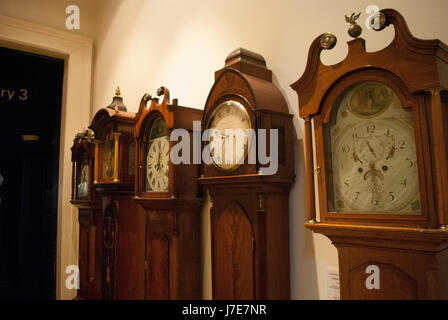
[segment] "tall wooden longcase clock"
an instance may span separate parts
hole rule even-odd
[[[348,56],[338,64],[329,66],[321,64],[320,51],[334,47],[337,38],[331,34],[324,34],[316,39],[311,46],[304,75],[291,86],[299,96],[299,114],[305,121],[305,135],[308,200],[308,218],[307,227],[330,238],[338,250],[342,299],[448,299],[448,279],[446,272],[448,265],[448,200],[445,196],[448,191],[448,111],[448,47],[438,40],[421,40],[412,36],[402,16],[396,10],[386,9],[376,14],[371,22],[374,29],[380,31],[393,24],[396,38],[385,48],[376,52],[366,52],[364,39],[360,38],[361,28],[356,22],[357,15],[345,18],[351,23],[349,34],[356,39],[348,42]],[[317,181],[318,204],[320,219],[316,218],[314,177]]]
[[[137,164],[134,199],[144,210],[144,215],[140,215],[141,222],[139,232],[145,236],[142,249],[144,253],[144,299],[201,299],[200,251],[201,217],[202,198],[197,180],[199,176],[199,163],[193,163],[193,121],[201,122],[202,110],[179,106],[175,98],[171,104],[168,88],[160,87],[157,93],[162,101],[147,94],[142,98],[139,110],[135,120],[135,129]],[[171,152],[175,143],[169,139],[172,134],[177,135],[175,129],[184,134],[178,143],[184,145],[185,149],[176,151],[175,156],[183,157],[182,161],[172,158]],[[197,134],[200,140],[200,124]],[[200,141],[198,145],[200,152]]]
[[[241,48],[228,55],[224,67],[215,73],[215,81],[207,99],[202,120],[203,131],[212,132],[204,148],[211,160],[204,164],[200,183],[208,189],[212,203],[210,215],[211,219],[212,254],[212,286],[214,299],[286,299],[290,298],[289,255],[289,190],[294,180],[293,123],[284,98],[277,87],[272,83],[272,72],[267,68],[264,58],[260,55]],[[262,144],[268,147],[266,153],[278,152],[278,169],[267,174],[268,163],[260,158],[260,154],[256,152]],[[271,133],[276,132],[278,140],[269,151]],[[242,134],[242,132],[252,132],[253,134]]]
[[[139,211],[139,207],[133,200],[133,192],[135,172],[135,145],[133,135],[133,126],[135,114],[128,112],[118,89],[112,103],[108,107],[100,109],[95,115],[89,128],[93,130],[95,134],[94,178],[93,187],[101,201],[101,225],[98,249],[98,257],[101,257],[102,281],[102,299],[137,299],[143,297],[143,274],[140,270],[137,249],[134,245],[134,235]]]
[[[98,262],[96,249],[97,245],[98,232],[101,230],[100,207],[100,202],[96,193],[92,187],[93,183],[94,167],[94,134],[90,129],[76,135],[72,149],[72,190],[71,203],[78,208],[78,219],[80,227],[79,232],[79,254],[78,252],[79,274],[80,278],[77,299],[95,299],[100,297],[101,285],[101,263]]]

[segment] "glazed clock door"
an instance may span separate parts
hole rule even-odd
[[[332,111],[332,117],[330,122],[324,125],[325,159],[327,186],[328,211],[335,212],[361,213],[421,214],[417,160],[412,111],[403,108],[395,92],[387,86],[379,82],[373,81],[366,81],[352,86],[341,95]]]
[[[169,137],[165,122],[162,117],[158,117],[154,122],[149,131],[149,139],[147,140],[145,162],[146,160],[145,189],[146,192],[169,192]]]
[[[254,299],[254,254],[252,226],[246,214],[241,206],[235,202],[231,202],[224,210],[219,217],[216,226],[214,262],[214,299],[230,299],[247,300]]]
[[[114,167],[115,145],[115,141],[114,136],[112,131],[109,131],[104,141],[102,159],[102,178],[105,179],[113,179],[114,175]]]

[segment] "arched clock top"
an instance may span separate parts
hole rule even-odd
[[[144,131],[147,126],[159,117],[162,117],[165,122],[168,129],[172,129],[174,125],[173,109],[177,106],[178,100],[174,99],[172,104],[170,101],[170,93],[167,87],[161,86],[157,91],[157,97],[153,97],[149,94],[144,94],[142,98],[140,103],[139,110],[135,118],[134,135],[135,138],[139,138]],[[160,102],[158,97],[162,97],[162,101]]]
[[[208,117],[211,110],[216,106],[219,101],[224,100],[230,95],[242,97],[247,101],[246,108],[253,112],[260,110],[283,113],[289,113],[288,107],[284,98],[280,91],[272,82],[272,71],[267,69],[265,60],[261,55],[242,48],[239,48],[228,55],[225,62],[225,67],[215,72],[215,82],[208,96],[204,110],[204,114]]]
[[[291,86],[300,97],[299,113],[302,118],[318,113],[322,96],[344,75],[357,71],[363,68],[373,68],[387,70],[394,74],[404,82],[411,93],[438,87],[448,89],[448,78],[444,75],[448,74],[448,47],[439,40],[424,40],[418,39],[411,34],[404,19],[400,13],[392,9],[386,9],[379,11],[383,16],[383,23],[377,31],[381,31],[392,24],[395,30],[394,40],[385,48],[376,52],[367,52],[364,39],[358,38],[348,42],[348,54],[344,60],[334,65],[324,65],[320,59],[321,50],[331,49],[336,41],[336,37],[328,33],[320,35],[314,40],[309,50],[307,64],[303,75]],[[399,59],[390,59],[391,56],[401,57]]]
[[[346,92],[359,83],[368,82],[375,82],[380,83],[390,88],[397,97],[400,102],[400,106],[406,109],[418,106],[410,91],[405,82],[393,73],[387,70],[368,67],[344,75],[335,82],[322,97],[318,110],[322,116],[322,120],[325,124],[329,121],[334,108],[337,104],[338,99]],[[369,95],[369,91],[364,94]]]

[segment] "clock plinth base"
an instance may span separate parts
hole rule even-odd
[[[448,265],[448,232],[436,229],[361,226],[347,225],[339,225],[319,223],[306,223],[307,227],[315,232],[323,234],[329,238],[338,250],[341,291],[341,299],[369,299],[382,300],[405,299],[448,299],[448,276],[446,272]],[[373,286],[376,280],[378,287]]]

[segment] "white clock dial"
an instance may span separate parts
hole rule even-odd
[[[250,119],[244,106],[239,102],[230,100],[223,103],[218,106],[213,113],[208,127],[217,130],[221,138],[219,143],[214,143],[211,152],[215,166],[223,170],[233,170],[239,167],[244,161],[250,141],[250,136],[247,136],[247,130],[251,128],[251,124]]]
[[[421,213],[417,161],[413,127],[412,113],[403,108],[394,92],[389,88],[377,82],[369,82],[354,87],[344,96],[337,108],[336,118],[332,120],[326,129],[327,143],[327,154],[326,164],[329,177],[327,185],[330,211],[350,212],[403,213]],[[365,107],[368,110],[364,112],[360,103],[362,95],[368,98]],[[380,92],[387,97],[379,97]],[[356,108],[351,105],[356,100]]]
[[[169,154],[170,150],[169,143],[169,139],[166,124],[162,117],[158,117],[153,123],[149,131],[148,140],[146,148],[145,173],[146,178],[145,189],[146,192],[169,192]]]
[[[169,187],[169,140],[166,136],[151,140],[149,148],[147,155],[147,159],[146,163],[147,167],[147,175],[146,175],[148,191],[157,192],[167,192]]]

